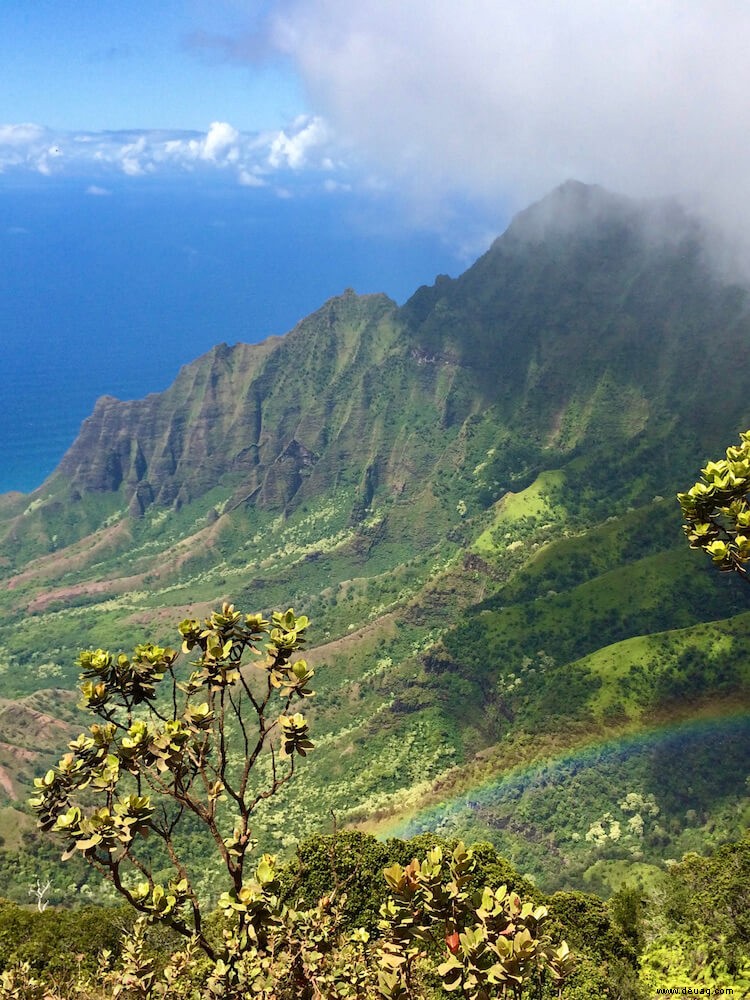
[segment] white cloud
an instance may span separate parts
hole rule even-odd
[[[30,170],[47,175],[99,175],[122,174],[133,179],[163,173],[225,172],[239,184],[248,187],[265,187],[275,175],[306,170],[312,175],[337,170],[343,174],[346,168],[327,128],[319,118],[300,117],[285,129],[260,133],[243,133],[227,122],[213,121],[206,132],[154,131],[143,130],[77,134],[57,132],[35,125],[0,125],[0,170]]]
[[[305,166],[310,152],[323,145],[328,137],[326,128],[321,118],[314,118],[308,121],[305,117],[295,120],[294,126],[298,128],[296,133],[288,134],[283,130],[279,131],[271,142],[268,160],[269,165],[274,168],[286,166],[294,170],[299,170]],[[325,157],[322,166],[327,169],[331,158]]]
[[[192,42],[230,60],[256,62],[268,57],[273,47],[296,65],[316,115],[297,119],[283,129],[250,134],[217,120],[204,131],[145,131],[62,134],[32,123],[0,125],[0,171],[22,170],[76,176],[105,184],[112,173],[138,179],[157,174],[213,172],[249,188],[269,185],[282,191],[307,182],[329,187],[352,185],[374,192],[391,185],[404,193],[416,225],[450,222],[452,196],[498,210],[484,213],[491,221],[504,214],[508,203],[518,208],[571,176],[631,194],[673,193],[704,200],[714,214],[750,231],[750,139],[746,127],[750,90],[750,62],[745,52],[750,34],[750,5],[744,0],[633,0],[619,4],[598,0],[463,0],[383,0],[353,4],[350,0],[277,0],[253,8],[234,36],[207,36]],[[237,2],[235,25],[250,7]]]
[[[251,187],[262,187],[266,186],[266,182],[257,174],[247,170],[243,169],[239,171],[238,178],[239,182],[242,186]]]
[[[46,133],[42,127],[34,124],[25,123],[23,124],[12,124],[0,125],[0,147],[4,146],[13,147],[27,147],[43,139]]]
[[[434,196],[456,191],[490,201],[510,196],[518,206],[571,176],[634,194],[672,193],[702,197],[726,217],[750,201],[750,140],[747,130],[750,73],[746,42],[750,36],[750,6],[743,0],[633,0],[621,4],[596,0],[467,0],[460,4],[443,0],[379,0],[378,4],[333,0],[289,0],[271,24],[276,45],[297,63],[314,104],[343,141],[349,141],[377,166],[417,193]]]
[[[220,160],[235,162],[239,159],[238,141],[240,140],[240,133],[228,123],[214,121],[211,125],[204,141],[201,154],[202,158],[216,162]]]
[[[111,195],[111,190],[100,186],[92,184],[86,188],[86,193],[92,196],[101,197],[105,197]]]
[[[50,160],[56,156],[56,147],[50,145],[52,133],[40,126],[29,123],[21,124],[0,124],[0,172],[14,168],[25,169],[47,174],[51,173]]]
[[[127,175],[132,177],[141,176],[148,171],[146,136],[142,134],[135,142],[124,144],[117,153],[117,158],[123,172]]]
[[[352,184],[348,184],[328,178],[324,182],[323,186],[325,191],[332,193],[343,191],[352,191]]]

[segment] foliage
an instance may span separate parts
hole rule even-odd
[[[449,858],[436,846],[421,863],[415,859],[405,867],[395,864],[383,872],[393,895],[382,908],[382,928],[387,933],[379,989],[385,998],[409,997],[416,962],[425,948],[434,952],[444,945],[450,954],[435,968],[446,991],[460,990],[469,1000],[486,1000],[509,992],[518,997],[529,987],[541,988],[546,979],[560,989],[573,969],[573,960],[565,941],[554,947],[544,928],[549,913],[546,907],[524,902],[505,886],[472,891],[470,886],[473,869],[472,852],[459,843]]]
[[[410,849],[413,845],[395,841],[384,843],[365,833],[342,830],[329,835],[318,834],[308,838],[298,846],[295,856],[284,868],[280,874],[284,898],[296,907],[303,907],[337,890],[341,929],[352,930],[362,926],[370,933],[376,933],[381,905],[386,901],[387,889],[382,874],[383,869],[393,862],[404,849]]]
[[[46,973],[57,978],[70,979],[84,972],[95,972],[97,954],[103,950],[118,951],[121,934],[133,924],[132,912],[125,908],[81,907],[74,910],[49,907],[42,913],[3,900],[0,904],[0,970],[25,962],[34,974]]]
[[[293,701],[314,694],[308,685],[314,673],[302,659],[292,662],[293,653],[304,645],[308,619],[291,611],[273,613],[270,622],[258,614],[242,614],[226,603],[202,623],[187,619],[180,624],[184,653],[198,652],[188,677],[178,680],[176,650],[149,644],[137,646],[132,658],[98,649],[85,651],[80,655],[83,706],[100,720],[69,744],[69,752],[41,778],[34,779],[38,794],[31,800],[41,829],[58,835],[65,844],[63,859],[78,855],[110,881],[118,893],[137,911],[198,943],[210,958],[217,958],[215,947],[204,935],[202,905],[188,859],[181,857],[179,835],[187,821],[197,822],[210,839],[223,864],[227,899],[236,913],[236,935],[247,936],[252,923],[252,898],[264,881],[262,861],[255,880],[246,881],[246,861],[253,847],[250,820],[258,804],[278,791],[294,774],[296,760],[312,748],[304,716],[289,713]],[[262,753],[271,759],[265,782],[258,776]],[[246,676],[246,658],[260,678]],[[274,710],[270,699],[278,694],[280,711]]]
[[[32,973],[29,963],[25,962],[0,973],[0,999],[5,1000],[44,1000],[47,995],[47,989],[44,983]]]
[[[691,853],[670,868],[663,889],[663,900],[643,954],[644,979],[651,987],[705,985],[750,990],[750,839],[747,835],[743,840],[721,846],[712,856],[704,857]]]
[[[302,909],[286,904],[277,858],[264,853],[250,873],[251,819],[259,803],[275,795],[294,774],[295,761],[313,747],[303,715],[289,713],[293,700],[311,696],[312,668],[291,656],[304,644],[308,619],[275,611],[269,621],[256,614],[242,614],[226,603],[202,623],[189,618],[180,624],[184,653],[198,653],[186,680],[181,678],[176,650],[151,644],[138,645],[132,657],[99,649],[80,653],[82,705],[100,720],[69,744],[69,752],[34,785],[39,828],[64,840],[64,858],[81,857],[104,876],[140,916],[125,941],[117,964],[105,948],[97,974],[114,997],[282,998],[340,1000],[378,995],[392,999],[423,996],[411,966],[426,959],[414,942],[449,948],[432,963],[446,990],[459,989],[472,1000],[484,1000],[509,990],[516,996],[548,977],[560,988],[573,965],[565,942],[555,948],[541,929],[548,912],[503,887],[473,888],[473,854],[458,843],[447,865],[440,847],[430,849],[424,861],[392,865],[383,872],[392,894],[380,907],[379,940],[365,927],[346,927],[346,887],[358,872],[341,873],[335,834],[330,847],[331,883],[324,894],[308,879],[318,898]],[[191,823],[203,827],[223,865],[225,890],[219,897],[220,920],[208,919],[190,860],[181,853],[181,829]],[[152,924],[165,926],[183,938],[183,946],[161,961],[147,950],[147,931]],[[21,960],[5,971],[0,998],[14,998],[25,981],[31,996],[37,988],[32,966]],[[272,713],[271,698],[280,694],[280,714]],[[244,673],[250,664],[262,673],[260,680]],[[364,885],[355,908],[365,910]]]
[[[580,892],[557,892],[548,899],[551,913],[577,951],[587,951],[601,962],[624,960],[634,965],[636,960],[636,950],[627,939],[612,912],[612,907],[597,897]]]
[[[711,461],[702,470],[702,478],[686,492],[677,495],[686,522],[683,526],[691,547],[705,551],[722,572],[736,572],[747,579],[746,565],[750,559],[750,456],[750,431],[740,434],[741,446],[727,448],[726,459]]]
[[[667,880],[667,897],[664,909],[666,917],[673,926],[681,924],[694,933],[700,933],[702,928],[710,927],[713,950],[721,955],[731,971],[737,971],[737,964],[743,954],[747,955],[750,948],[750,836],[741,841],[723,846],[708,858],[692,853],[684,857],[681,863],[672,867]]]
[[[377,932],[381,916],[380,911],[388,896],[388,885],[382,876],[382,871],[395,863],[406,867],[415,857],[421,862],[437,846],[446,854],[452,853],[460,842],[456,839],[447,840],[431,833],[419,835],[406,841],[394,838],[383,841],[361,831],[339,830],[329,835],[317,834],[308,838],[298,846],[295,856],[280,873],[284,899],[292,905],[301,907],[335,890],[339,900],[339,918],[342,929],[347,930],[363,927],[372,934]],[[479,891],[486,885],[495,890],[504,884],[518,894],[537,902],[541,902],[541,893],[488,843],[472,844],[471,891]]]
[[[435,994],[428,983],[437,976],[449,993],[460,986],[465,997],[520,996],[546,979],[558,993],[573,964],[564,942],[556,948],[538,931],[548,915],[545,907],[523,902],[506,888],[472,890],[475,875],[473,854],[459,843],[445,866],[441,848],[432,849],[421,864],[415,859],[404,869],[395,864],[384,873],[392,894],[381,907],[380,936],[372,935],[364,928],[347,929],[342,918],[345,895],[337,884],[313,906],[300,911],[284,904],[280,897],[279,869],[271,856],[262,857],[249,891],[236,900],[227,894],[220,905],[225,915],[220,925],[226,947],[224,956],[213,961],[201,956],[197,937],[170,954],[173,943],[162,941],[166,954],[155,952],[149,941],[151,918],[141,916],[128,931],[116,961],[110,948],[100,953],[97,967],[80,966],[75,981],[46,976],[40,981],[32,964],[19,960],[7,969],[0,986],[1,1000],[38,996],[130,998],[258,998],[262,1000],[337,1000],[399,997],[425,1000]],[[238,910],[246,914],[251,932],[240,942],[232,919]],[[486,989],[475,988],[478,977],[485,982]],[[488,968],[488,956],[496,955],[492,968]]]

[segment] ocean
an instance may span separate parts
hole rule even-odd
[[[301,193],[285,197],[268,189],[195,181],[169,182],[134,177],[98,189],[81,180],[11,180],[0,176],[0,442],[0,492],[33,490],[52,472],[101,394],[130,400],[168,387],[181,367],[220,342],[252,342],[283,332],[348,286],[361,293],[384,291],[400,303],[439,273],[458,274],[469,263],[437,231],[404,226],[396,202],[376,193],[363,196],[344,191]]]

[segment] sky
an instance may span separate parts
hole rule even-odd
[[[750,101],[750,5],[741,0],[502,0],[296,0],[5,0],[0,5],[0,169],[54,172],[108,169],[138,175],[198,170],[220,172],[242,185],[272,183],[278,171],[319,172],[318,184],[393,185],[409,200],[408,221],[444,224],[447,203],[480,206],[491,220],[508,206],[518,209],[570,177],[638,195],[676,194],[733,223],[739,202],[750,202],[750,147],[746,125]]]
[[[224,53],[211,42],[213,38],[250,31],[267,6],[263,4],[240,4],[186,0],[4,0],[0,6],[0,121],[7,123],[31,122],[62,130],[155,129],[206,129],[212,120],[229,121],[238,129],[252,131],[277,126],[307,110],[299,76],[271,51],[268,60],[252,66],[224,58]]]

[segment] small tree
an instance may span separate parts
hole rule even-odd
[[[741,434],[741,446],[727,448],[726,459],[709,462],[702,471],[702,477],[691,489],[678,495],[685,522],[683,527],[691,546],[707,552],[721,571],[737,572],[744,580],[748,580],[747,564],[750,558],[750,430]]]
[[[220,857],[227,877],[222,902],[236,924],[227,936],[241,943],[254,933],[254,918],[264,879],[270,882],[272,866],[264,856],[252,878],[246,868],[252,847],[251,820],[256,808],[292,778],[298,757],[304,757],[312,747],[303,715],[289,713],[293,702],[314,695],[309,686],[314,672],[302,658],[292,662],[292,655],[304,645],[308,619],[293,612],[273,612],[270,622],[258,614],[243,614],[227,603],[201,623],[188,618],[179,625],[183,652],[197,656],[186,672],[176,650],[149,643],[137,646],[131,657],[98,649],[80,653],[82,706],[99,720],[72,742],[57,766],[35,781],[37,792],[31,802],[43,831],[51,831],[65,841],[64,860],[78,854],[99,871],[136,910],[195,942],[213,962],[231,963],[206,937],[204,915],[188,859],[181,854],[177,835],[191,814]]]
[[[43,913],[49,904],[47,896],[51,887],[51,880],[47,879],[43,885],[41,879],[37,877],[36,885],[29,888],[29,894],[34,896],[36,900],[36,904],[38,912]]]

